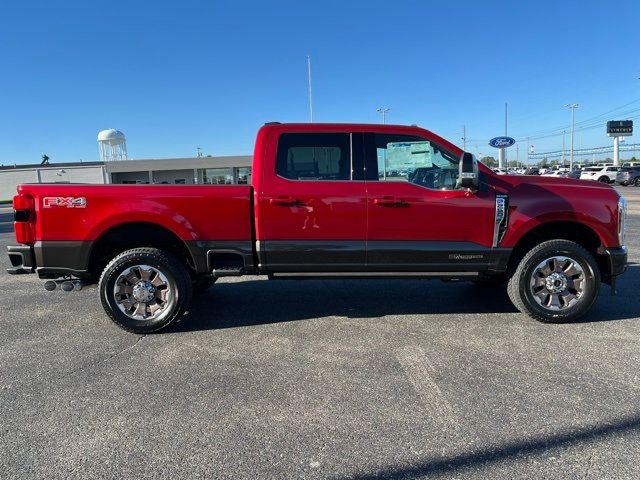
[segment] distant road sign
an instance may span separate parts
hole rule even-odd
[[[633,131],[633,120],[624,120],[620,121],[607,121],[607,134],[610,136],[628,136],[632,135]]]
[[[492,139],[489,141],[489,145],[495,148],[507,148],[515,144],[516,143],[515,139],[505,136],[501,136],[503,137],[496,137]]]

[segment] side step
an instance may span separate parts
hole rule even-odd
[[[219,268],[215,268],[212,272],[213,277],[218,278],[222,277],[237,276],[242,276],[244,273],[244,268],[240,267],[221,267]]]

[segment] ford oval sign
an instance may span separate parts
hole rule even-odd
[[[515,139],[505,136],[501,136],[503,137],[496,137],[492,139],[489,141],[489,145],[496,148],[507,148],[512,146],[516,143]]]

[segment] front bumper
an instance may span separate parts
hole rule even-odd
[[[621,274],[626,270],[627,262],[627,250],[626,246],[620,246],[622,247],[604,249],[604,251],[608,261],[609,269],[608,276],[613,277],[617,276]]]
[[[25,274],[34,273],[36,267],[34,250],[33,246],[27,245],[11,245],[6,247],[12,267],[7,269],[8,274]]]

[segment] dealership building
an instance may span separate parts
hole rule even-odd
[[[250,182],[252,156],[204,156],[203,157],[137,160],[119,160],[47,164],[0,166],[0,200],[10,200],[15,194],[16,186],[21,183],[78,183],[101,184],[245,184]]]
[[[121,131],[113,129],[99,131],[97,138],[99,154],[99,161],[50,164],[44,155],[42,164],[20,165],[0,165],[0,200],[10,200],[15,194],[17,185],[23,183],[76,183],[99,184],[246,184],[251,182],[251,156],[221,156],[217,157],[200,155],[196,157],[138,160],[128,160],[125,135]]]

